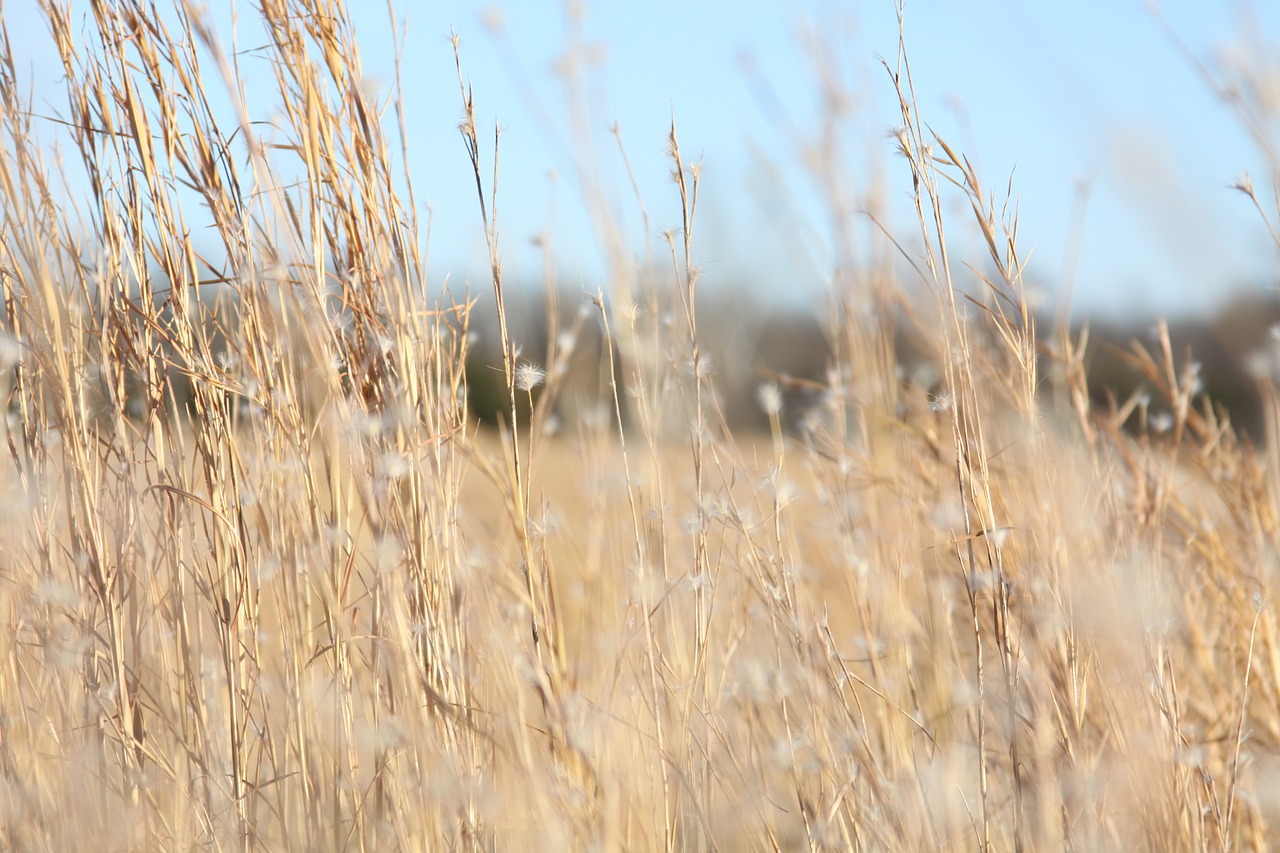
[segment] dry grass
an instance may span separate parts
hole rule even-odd
[[[1164,433],[1122,434],[1128,412],[1092,412],[1075,340],[1037,341],[1023,295],[1014,216],[997,211],[965,160],[921,123],[904,54],[885,68],[902,101],[901,153],[917,190],[920,233],[901,239],[937,299],[917,319],[935,331],[941,381],[933,395],[899,382],[892,315],[901,293],[887,264],[858,289],[836,276],[830,384],[804,435],[786,435],[769,390],[770,434],[736,434],[727,427],[699,325],[695,228],[699,176],[671,129],[670,154],[685,221],[670,236],[666,273],[639,277],[619,250],[611,285],[582,320],[601,329],[600,372],[617,391],[594,416],[547,430],[572,347],[553,330],[547,354],[518,354],[507,329],[493,158],[463,85],[464,127],[490,249],[509,427],[479,433],[464,411],[470,305],[454,303],[428,280],[409,176],[396,174],[341,3],[265,0],[259,4],[283,112],[275,127],[213,112],[204,87],[239,88],[238,69],[193,7],[160,18],[141,0],[95,0],[84,42],[60,6],[45,7],[66,72],[68,134],[91,189],[76,211],[56,206],[62,165],[49,162],[3,44],[0,255],[6,421],[0,477],[0,841],[4,849],[812,850],[839,849],[1265,849],[1280,826],[1280,649],[1271,584],[1278,570],[1275,449],[1240,446],[1167,343],[1140,364],[1175,412]],[[951,258],[944,197],[969,202],[987,258]],[[214,223],[220,256],[202,258],[188,236],[196,214]],[[982,289],[968,301],[959,276]]]

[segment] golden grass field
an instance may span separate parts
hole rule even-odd
[[[1142,396],[1100,410],[1086,387],[1081,340],[1063,331],[1040,340],[1024,297],[1015,223],[994,212],[973,168],[917,116],[905,53],[885,68],[902,104],[901,173],[916,181],[920,221],[912,256],[932,295],[911,312],[931,332],[938,382],[928,389],[901,381],[895,326],[906,300],[891,268],[856,283],[834,276],[829,373],[805,428],[787,428],[768,380],[759,395],[772,427],[753,431],[726,423],[699,320],[695,169],[671,127],[670,158],[684,217],[666,272],[641,275],[627,258],[580,317],[605,343],[586,358],[603,388],[597,411],[570,419],[555,404],[577,355],[569,337],[550,333],[548,353],[518,355],[506,322],[506,293],[485,149],[464,87],[462,132],[485,204],[494,297],[486,307],[452,302],[426,273],[408,175],[392,174],[389,138],[359,88],[359,56],[340,1],[276,0],[259,4],[282,105],[272,146],[249,116],[215,116],[202,92],[238,79],[199,13],[185,7],[162,29],[144,2],[93,2],[89,41],[56,5],[45,11],[67,72],[69,159],[96,177],[78,209],[49,202],[65,164],[49,161],[11,63],[1,62],[0,383],[8,413],[0,448],[0,850],[1267,850],[1280,830],[1280,648],[1273,591],[1280,520],[1272,387],[1260,387],[1270,432],[1243,443],[1165,335],[1133,361],[1171,417],[1155,428]],[[467,413],[467,331],[477,311],[496,311],[505,426],[480,428]],[[195,250],[185,223],[196,207],[212,221],[224,259]],[[976,228],[987,255],[952,259],[947,229]],[[984,268],[971,304],[954,282]],[[957,197],[974,215],[962,226],[943,213]],[[198,48],[225,60],[196,73]]]

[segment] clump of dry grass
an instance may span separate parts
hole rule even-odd
[[[998,212],[969,162],[921,121],[905,52],[885,67],[902,106],[899,145],[920,213],[917,268],[933,293],[940,383],[931,392],[900,382],[892,313],[898,286],[886,265],[869,293],[835,292],[830,379],[802,436],[784,431],[777,388],[762,390],[768,435],[729,431],[699,317],[695,230],[699,177],[671,127],[669,152],[684,221],[668,237],[669,258],[635,290],[628,258],[579,323],[597,325],[609,408],[551,435],[547,423],[577,336],[549,333],[546,356],[518,354],[508,323],[497,217],[499,138],[487,147],[459,55],[466,148],[475,172],[501,342],[505,429],[478,433],[465,415],[470,304],[430,287],[408,175],[393,175],[388,139],[362,86],[357,45],[341,3],[263,2],[259,7],[284,118],[274,127],[214,114],[206,86],[240,90],[238,71],[199,12],[180,3],[165,28],[147,4],[93,2],[88,43],[79,41],[65,8],[45,9],[66,73],[66,120],[91,192],[65,210],[4,41],[0,55],[3,333],[0,356],[7,410],[0,509],[0,845],[10,849],[254,849],[1085,849],[1265,847],[1280,818],[1273,788],[1280,766],[1280,654],[1270,585],[1277,567],[1276,475],[1267,454],[1238,444],[1167,341],[1141,364],[1175,415],[1165,435],[1121,433],[1122,417],[1091,411],[1077,340],[1038,341],[1023,292],[1014,213]],[[971,206],[989,275],[953,258],[944,198],[956,193]],[[195,215],[213,222],[220,256],[201,257],[188,236]],[[1052,394],[1043,392],[1045,349],[1054,351]]]

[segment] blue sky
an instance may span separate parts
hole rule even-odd
[[[488,286],[474,184],[457,128],[460,104],[449,34],[460,33],[465,71],[474,88],[483,140],[491,140],[495,121],[503,126],[499,195],[503,253],[509,276],[537,279],[543,262],[532,238],[547,236],[566,285],[594,290],[605,272],[604,254],[584,198],[584,182],[601,192],[632,254],[664,250],[657,232],[679,225],[678,200],[663,147],[673,114],[685,158],[703,157],[704,169],[696,245],[708,288],[751,283],[783,295],[817,296],[834,260],[823,198],[831,189],[805,165],[802,149],[823,131],[823,91],[813,54],[820,45],[847,93],[849,109],[839,149],[845,177],[838,192],[858,206],[878,192],[893,233],[910,244],[914,237],[907,166],[893,154],[889,131],[898,124],[891,86],[878,59],[896,57],[898,30],[892,2],[745,2],[734,5],[697,1],[595,4],[400,2],[394,13],[408,26],[403,71],[411,169],[419,202],[431,206],[431,277]],[[1072,267],[1071,238],[1081,185],[1089,187],[1075,281],[1076,307],[1092,310],[1205,308],[1235,285],[1276,282],[1276,249],[1247,199],[1228,186],[1248,169],[1265,189],[1265,164],[1228,110],[1214,97],[1141,0],[1086,0],[1069,4],[1019,3],[1008,0],[916,0],[907,3],[905,29],[922,114],[940,134],[974,161],[988,191],[1003,192],[1011,175],[1021,214],[1020,239],[1033,279],[1055,287]],[[1213,67],[1234,57],[1277,55],[1280,8],[1185,0],[1161,8],[1172,30]],[[38,108],[58,109],[58,66],[33,1],[4,7],[21,74],[30,71]],[[367,78],[387,93],[394,70],[387,6],[352,2]],[[610,127],[617,122],[654,232],[647,236]],[[958,205],[951,228],[964,260],[982,263]],[[250,88],[254,117],[270,116],[275,96],[266,86]],[[251,4],[239,4],[240,46],[255,43]],[[246,57],[245,73],[268,75]],[[580,70],[572,87],[564,70]]]

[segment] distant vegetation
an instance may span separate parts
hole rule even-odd
[[[792,434],[803,435],[809,419],[830,402],[831,371],[839,366],[832,342],[840,327],[820,318],[821,305],[810,311],[778,307],[748,282],[737,282],[701,293],[705,349],[713,366],[711,382],[730,428],[768,430],[770,419],[760,404],[761,388],[773,382],[780,394],[782,420]],[[1193,406],[1213,412],[1254,443],[1266,443],[1268,387],[1280,374],[1280,304],[1275,295],[1260,292],[1234,296],[1209,316],[1172,318],[1166,326],[1175,375],[1190,371],[1196,378]],[[1081,362],[1097,418],[1140,432],[1151,417],[1163,425],[1172,414],[1159,314],[1122,319],[1110,315],[1072,321],[1072,337],[1085,345]],[[602,370],[602,329],[584,294],[565,291],[559,295],[558,328],[574,327],[575,354],[562,379],[570,388],[550,407],[567,427],[612,405],[608,377]],[[488,305],[471,320],[476,337],[469,350],[467,382],[471,414],[490,426],[508,417],[496,325]],[[898,309],[879,320],[890,333],[899,381],[930,394],[938,390],[944,374],[935,343],[918,318]],[[515,338],[528,358],[545,359],[549,340],[546,301],[533,291],[524,291]],[[1052,343],[1057,318],[1039,315],[1034,320],[1043,345],[1039,355],[1046,366],[1060,357]],[[1051,409],[1052,382],[1045,380],[1045,408]],[[742,292],[762,294],[744,300]],[[1149,374],[1153,362],[1159,374]]]

